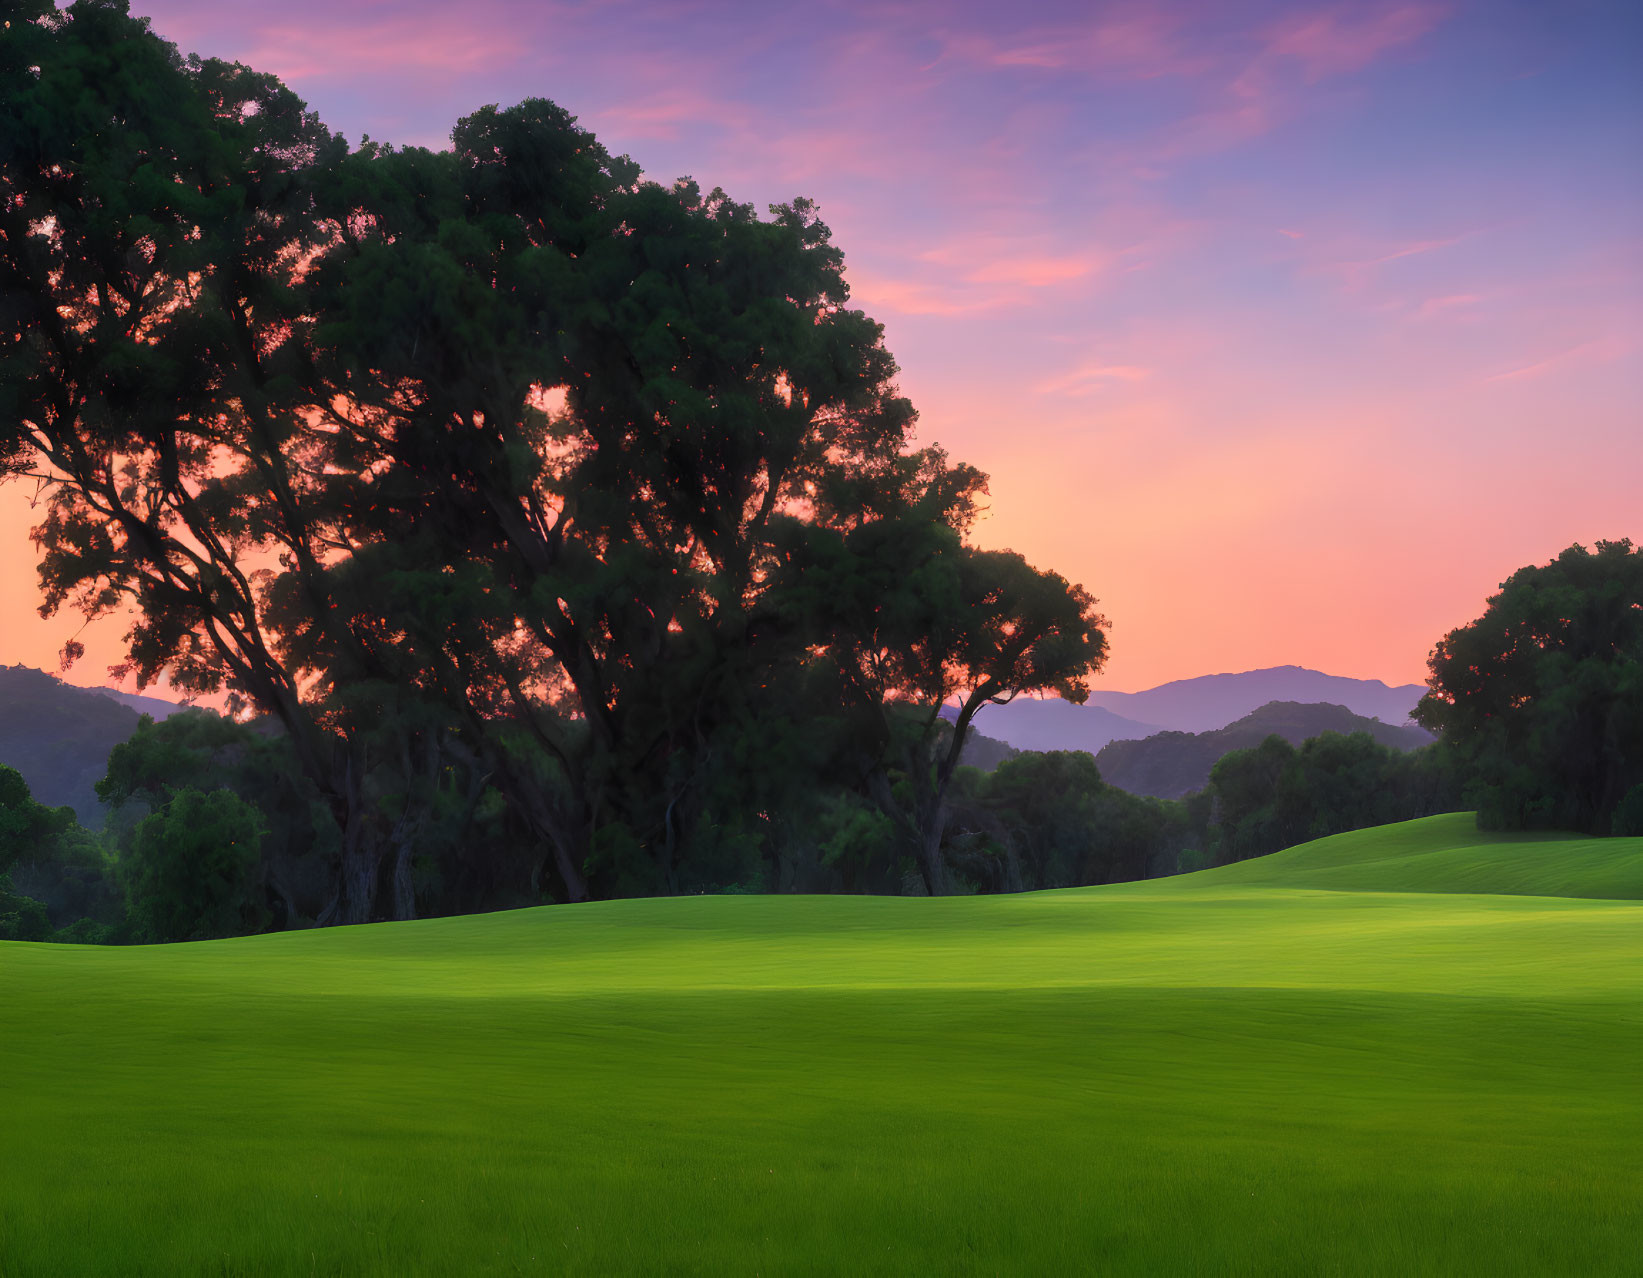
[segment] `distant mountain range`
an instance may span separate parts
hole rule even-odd
[[[1170,730],[1141,740],[1112,740],[1095,757],[1104,781],[1132,793],[1174,799],[1203,788],[1216,761],[1229,751],[1254,746],[1274,733],[1295,745],[1325,732],[1368,732],[1378,743],[1404,751],[1432,743],[1433,736],[1417,726],[1391,724],[1355,714],[1342,705],[1274,701],[1220,729],[1195,734]]]
[[[1112,740],[1138,740],[1166,730],[1197,733],[1219,729],[1275,701],[1343,706],[1353,714],[1391,724],[1404,724],[1426,688],[1418,684],[1390,687],[1381,681],[1346,678],[1290,665],[1253,671],[1203,676],[1169,683],[1137,693],[1093,691],[1083,707],[1055,698],[1041,700],[1021,698],[1002,706],[986,706],[976,718],[976,728],[1019,749],[1040,750],[1071,749],[1097,753]]]
[[[1144,723],[1154,723],[1177,733],[1208,733],[1275,701],[1308,701],[1315,704],[1344,706],[1354,714],[1388,723],[1405,723],[1426,691],[1425,683],[1402,683],[1393,689],[1376,678],[1346,678],[1295,665],[1275,665],[1266,670],[1246,670],[1235,675],[1201,675],[1197,678],[1182,678],[1142,692],[1090,692],[1089,704]]]
[[[1170,682],[1138,693],[1092,691],[1088,704],[1164,729],[1198,733],[1223,727],[1259,708],[1276,701],[1339,705],[1358,715],[1393,724],[1405,723],[1427,689],[1422,683],[1388,687],[1384,682],[1335,676],[1296,666],[1282,666],[1246,672],[1210,675]]]
[[[974,719],[974,728],[1017,749],[1030,751],[1079,750],[1095,753],[1111,740],[1149,736],[1160,730],[1159,726],[1133,720],[1101,707],[1076,705],[1059,698],[1033,699],[1021,698],[1004,705],[988,705]]]
[[[1092,692],[1089,704],[1080,706],[1058,699],[1019,699],[1007,705],[985,707],[974,727],[992,740],[969,743],[964,762],[989,768],[1019,750],[1080,749],[1102,757],[1103,774],[1115,784],[1144,793],[1160,793],[1198,775],[1198,763],[1142,764],[1154,755],[1101,754],[1114,741],[1140,741],[1163,732],[1210,734],[1273,702],[1329,704],[1338,712],[1382,720],[1382,726],[1402,724],[1425,689],[1420,684],[1391,688],[1379,681],[1348,679],[1292,666],[1177,681],[1138,693]],[[79,688],[31,667],[0,667],[0,762],[18,768],[42,803],[73,806],[84,825],[100,826],[103,812],[92,787],[104,774],[108,750],[134,732],[140,712],[161,719],[184,708],[171,701],[103,688]],[[1205,749],[1223,752],[1247,741],[1171,749],[1182,758],[1198,759]],[[1355,730],[1339,719],[1304,732]]]

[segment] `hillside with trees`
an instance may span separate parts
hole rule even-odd
[[[1326,732],[1345,734],[1364,732],[1379,744],[1404,751],[1431,744],[1435,737],[1416,727],[1389,724],[1357,715],[1342,705],[1272,702],[1219,730],[1200,733],[1164,732],[1142,739],[1109,742],[1095,757],[1105,780],[1133,793],[1162,798],[1181,798],[1207,785],[1215,762],[1232,750],[1256,746],[1271,734],[1295,745]]]
[[[48,807],[70,806],[80,824],[92,830],[101,827],[104,815],[95,787],[105,774],[110,751],[138,729],[139,712],[98,691],[73,687],[44,672],[21,666],[0,667],[0,763],[18,770],[36,800]]]

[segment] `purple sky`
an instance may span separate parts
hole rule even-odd
[[[1432,641],[1479,612],[1485,595],[1511,571],[1578,540],[1643,535],[1643,6],[1633,3],[1108,4],[755,4],[135,0],[180,47],[277,72],[348,137],[442,146],[456,117],[486,103],[550,96],[657,179],[687,174],[757,204],[813,196],[844,250],[856,301],[883,322],[922,420],[920,434],[993,475],[991,515],[977,533],[1089,586],[1114,622],[1114,656],[1100,686],[1129,690],[1195,674],[1291,662],[1395,683],[1421,679]],[[0,638],[0,659],[47,663],[71,625],[23,622]],[[0,504],[0,537],[14,547],[27,519],[13,492]]]

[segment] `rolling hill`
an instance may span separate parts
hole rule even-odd
[[[1358,716],[1344,706],[1275,701],[1220,729],[1201,733],[1165,732],[1139,740],[1114,740],[1095,756],[1104,781],[1133,793],[1175,799],[1205,787],[1214,763],[1228,751],[1258,745],[1269,735],[1278,735],[1294,745],[1325,732],[1349,733],[1366,732],[1383,745],[1406,751],[1433,742],[1432,735],[1413,725],[1394,725]]]
[[[0,944],[0,1068],[8,1100],[0,1172],[0,1273],[177,1275],[1125,1273],[1611,1275],[1635,1273],[1643,1118],[1643,904],[1593,893],[1635,895],[1643,840],[1492,839],[1455,815],[1345,835],[1231,867],[1160,881],[995,898],[720,897],[632,900],[144,949]]]
[[[1471,813],[1456,813],[1332,836],[1272,854],[1190,875],[1195,882],[1351,891],[1499,894],[1643,900],[1643,838],[1592,838],[1545,832],[1502,833],[1478,831]]]

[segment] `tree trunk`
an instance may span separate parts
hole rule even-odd
[[[400,842],[396,850],[392,882],[393,904],[393,918],[399,921],[415,919],[415,901],[411,870],[412,847],[408,840]]]
[[[343,843],[340,924],[357,924],[370,922],[374,917],[378,878],[384,848],[368,811],[363,792],[364,760],[353,755],[352,748],[344,769],[343,796],[346,808],[343,830]]]
[[[510,791],[518,801],[527,827],[548,844],[552,852],[556,869],[565,887],[568,902],[574,903],[588,900],[588,891],[580,867],[587,854],[584,826],[580,822],[560,819],[559,815],[551,811],[551,800],[527,783],[520,784],[517,778],[509,777]]]
[[[927,820],[920,822],[919,837],[919,850],[920,867],[930,896],[943,896],[952,894],[952,884],[942,855],[941,846],[945,824],[945,811],[938,811]]]
[[[577,853],[586,851],[579,847],[567,847],[565,838],[549,835],[549,843],[552,848],[556,867],[565,886],[569,903],[588,901],[589,893],[578,863],[581,858]]]
[[[390,840],[395,851],[391,883],[393,920],[401,921],[415,918],[415,898],[412,877],[412,859],[419,836],[428,823],[439,781],[439,767],[443,757],[437,733],[425,732],[420,747],[422,764],[420,772],[413,765],[408,744],[402,762],[407,790],[405,803]]]
[[[357,924],[371,922],[374,916],[377,882],[382,856],[381,845],[362,830],[352,831],[345,844],[342,867],[342,904],[338,923]]]

